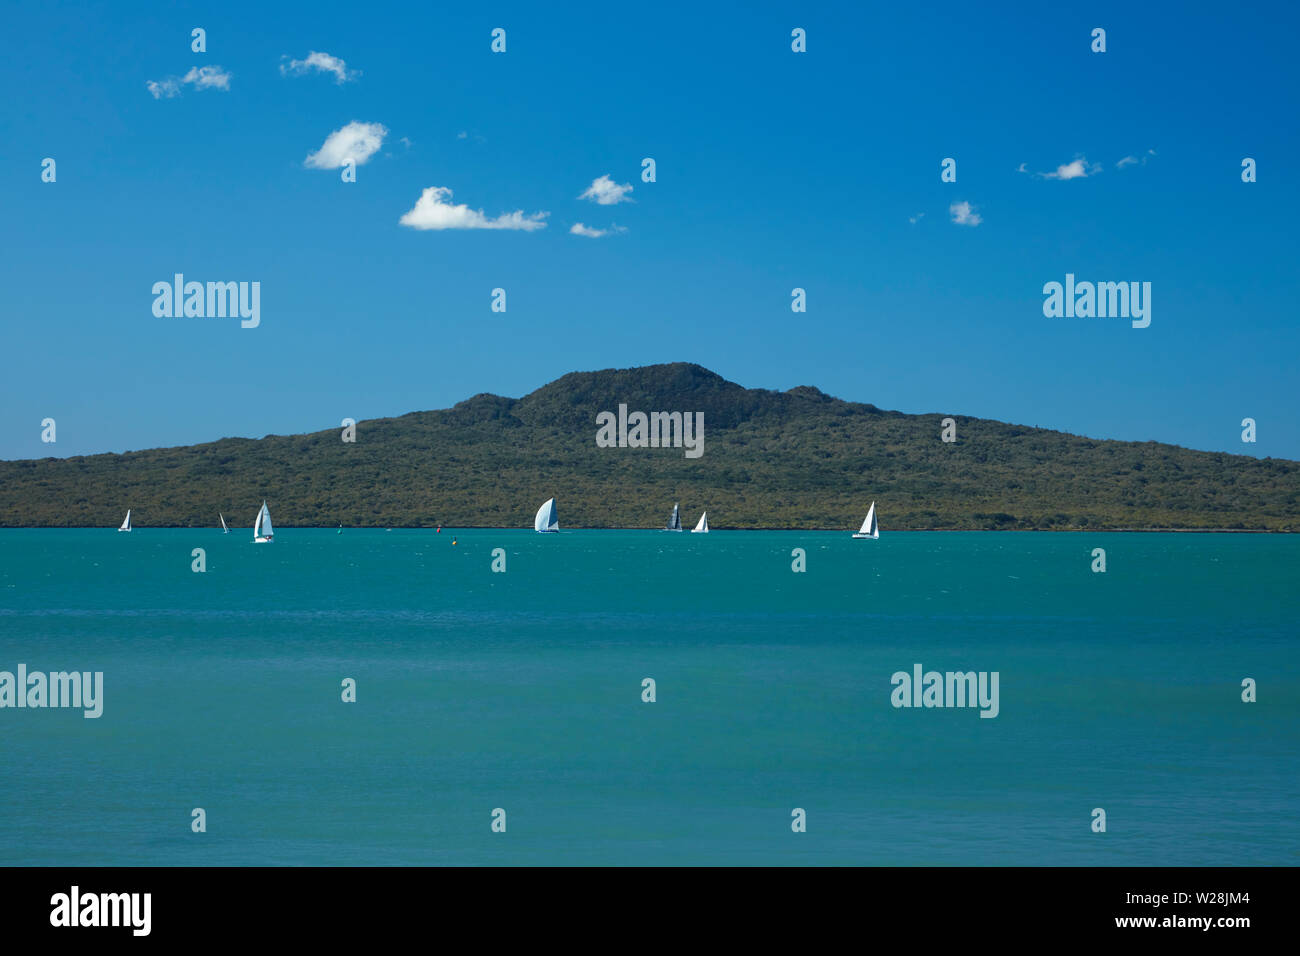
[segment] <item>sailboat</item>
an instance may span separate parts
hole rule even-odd
[[[254,528],[254,543],[272,543],[274,532],[268,508],[265,499],[256,518]]]
[[[220,519],[223,530],[223,534],[229,534],[229,529],[224,519],[224,514],[219,514]]]
[[[120,532],[128,532],[132,531],[131,520],[131,511],[129,508],[122,525],[117,530]]]
[[[696,526],[693,528],[691,533],[708,533],[709,529],[707,519],[707,510],[701,516]]]
[[[879,539],[879,533],[876,515],[876,511],[875,502],[873,501],[861,527],[859,531],[853,535],[853,538],[870,539]]]
[[[683,530],[681,526],[679,514],[679,505],[675,502],[667,527],[663,530],[670,531],[680,532]]]
[[[534,526],[535,532],[559,532],[558,517],[554,498],[550,498],[540,507],[535,516]]]

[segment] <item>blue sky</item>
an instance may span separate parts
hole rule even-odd
[[[749,386],[783,389],[804,384],[887,408],[993,418],[1109,438],[1167,441],[1198,448],[1300,459],[1297,395],[1297,240],[1295,8],[1280,5],[1132,10],[1128,4],[1000,6],[998,14],[963,6],[651,5],[286,5],[279,4],[12,5],[6,14],[0,165],[6,370],[0,382],[0,458],[71,455],[316,430],[359,419],[448,406],[479,391],[519,396],[569,371],[688,360]],[[152,284],[179,272],[196,281],[260,281],[262,323],[154,317]],[[1070,272],[1082,280],[1151,282],[1152,321],[1044,318],[1042,286]],[[546,212],[542,229],[413,229],[398,222],[432,186],[487,217]],[[382,125],[382,146],[358,166],[355,184],[303,162],[351,122]],[[613,205],[578,198],[602,174],[633,189]],[[177,96],[153,96],[148,87],[205,66],[219,86],[174,80]],[[290,65],[313,51],[345,61],[346,76]],[[576,223],[625,231],[594,239],[569,232]],[[1240,442],[1242,418],[1258,420],[1258,444]],[[807,289],[808,313],[791,313],[791,288]],[[58,421],[57,444],[39,441],[44,417]],[[957,183],[940,182],[942,158],[957,159]],[[1258,183],[1241,182],[1242,158],[1258,161]],[[1107,29],[1107,52],[1090,52],[1092,28]],[[191,28],[206,29],[207,53],[191,52]],[[489,310],[494,287],[507,289],[507,313]],[[792,28],[807,30],[807,53],[790,51]],[[642,157],[656,159],[657,183],[641,182]],[[41,182],[42,158],[56,159],[57,182]],[[506,29],[506,53],[489,50],[494,27]],[[954,223],[953,203],[969,203],[973,217]]]

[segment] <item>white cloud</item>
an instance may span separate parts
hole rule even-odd
[[[342,167],[349,158],[358,166],[364,164],[379,150],[388,131],[382,124],[353,121],[328,136],[319,150],[305,158],[304,165],[311,168],[332,169]]]
[[[292,60],[287,64],[282,63],[280,67],[282,75],[303,75],[312,71],[333,73],[338,84],[356,79],[360,75],[360,71],[347,69],[345,61],[324,52],[311,51],[304,60]]]
[[[581,222],[577,222],[569,230],[570,234],[594,238],[598,238],[614,234],[620,234],[627,231],[625,227],[621,227],[614,224],[608,229],[601,229],[587,226]]]
[[[1136,164],[1145,165],[1151,157],[1157,155],[1155,149],[1148,149],[1142,156],[1130,155],[1121,158],[1116,164],[1116,168],[1124,168],[1127,166]]]
[[[527,216],[520,210],[490,219],[480,210],[474,210],[463,204],[453,204],[449,201],[452,195],[451,188],[434,186],[424,189],[414,207],[400,218],[400,224],[422,230],[468,229],[490,229],[532,231],[546,228],[544,220],[550,213],[538,212]]]
[[[924,217],[925,213],[921,212],[913,216],[910,216],[908,220],[910,224],[915,224]]]
[[[625,195],[634,190],[630,184],[617,184],[607,175],[602,175],[596,179],[592,183],[578,198],[591,200],[601,205],[609,205],[616,204],[622,201],[633,201]]]
[[[974,207],[966,201],[952,203],[949,210],[953,222],[960,225],[979,226],[982,222],[982,217],[976,212]]]
[[[1102,167],[1098,164],[1089,164],[1085,157],[1078,157],[1070,162],[1059,166],[1054,172],[1042,173],[1037,174],[1043,179],[1069,180],[1086,177],[1099,173]]]
[[[159,81],[148,81],[145,86],[155,99],[172,98],[182,93],[182,86],[186,84],[191,85],[200,90],[211,89],[229,90],[231,75],[219,66],[205,66],[203,67],[193,67],[182,77],[171,76]]]
[[[151,80],[146,83],[147,88],[155,99],[168,98],[174,97],[180,93],[179,79],[175,77],[170,77],[159,81],[155,81]]]
[[[205,66],[197,68],[191,68],[183,78],[181,82],[194,84],[198,89],[216,88],[229,91],[230,74],[225,72],[218,66]]]
[[[1060,165],[1055,172],[1042,174],[1044,178],[1066,180],[1078,178],[1086,178],[1089,170],[1085,159],[1076,159],[1067,164]]]
[[[1102,164],[1090,163],[1084,157],[1080,156],[1069,162],[1061,165],[1051,172],[1043,172],[1031,173],[1037,177],[1042,179],[1061,180],[1067,180],[1090,177],[1099,173],[1103,170]],[[1027,163],[1021,163],[1017,168],[1017,172],[1031,174],[1027,167]]]

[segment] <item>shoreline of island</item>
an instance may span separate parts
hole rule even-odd
[[[1159,534],[1263,534],[1290,535],[1300,533],[1300,529],[1168,528],[1096,528],[951,528],[889,529],[888,534],[975,533],[1015,534],[1083,534],[1094,533]],[[774,527],[742,528],[711,526],[710,532],[851,533],[852,529],[845,527],[828,528],[824,527],[810,528]],[[106,526],[16,525],[0,525],[0,531],[62,530],[67,531],[114,531],[118,529]],[[533,529],[525,526],[441,525],[441,533],[477,531],[536,533]],[[368,531],[425,531],[439,533],[439,528],[434,526],[395,525],[391,526],[367,525],[363,526],[342,526],[345,532]],[[634,532],[657,533],[666,529],[650,527],[624,528],[598,527],[567,527],[558,533],[581,532]],[[170,525],[134,526],[134,532],[153,530],[222,532],[220,527]],[[335,525],[308,525],[298,526],[280,523],[280,530],[337,532],[341,529]],[[251,531],[246,527],[230,531]]]

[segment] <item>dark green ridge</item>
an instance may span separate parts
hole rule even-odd
[[[1121,530],[1300,530],[1300,462],[1190,450],[1169,444],[1102,440],[957,415],[958,443],[940,442],[941,421],[951,413],[911,415],[839,400],[806,385],[783,392],[743,388],[696,364],[672,364],[568,374],[518,400],[482,393],[447,409],[358,422],[356,443],[342,443],[340,427],[303,435],[221,440],[200,445],[78,457],[0,462],[0,526],[116,527],[129,506],[135,526],[213,527],[222,511],[233,527],[248,528],[263,498],[269,501],[277,527],[529,527],[539,503],[554,495],[564,528],[651,528],[663,526],[675,501],[688,528],[706,508],[713,528],[857,529],[870,502],[876,500],[882,530],[968,529]],[[622,402],[632,411],[703,411],[705,426],[704,457],[688,460],[681,449],[597,448],[595,415]]]

